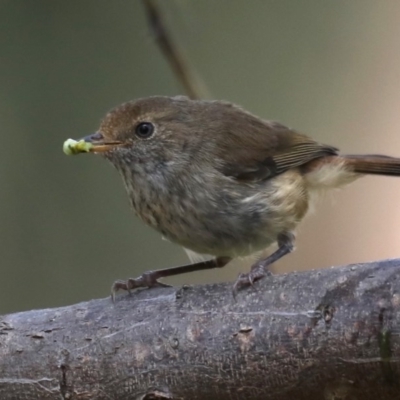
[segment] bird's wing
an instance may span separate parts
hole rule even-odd
[[[241,181],[258,181],[271,178],[276,175],[283,173],[289,169],[298,167],[314,159],[328,155],[336,155],[338,150],[334,147],[318,143],[304,135],[296,132],[277,123],[267,122],[264,127],[257,125],[255,130],[249,130],[247,126],[245,131],[239,132],[240,125],[227,134],[223,145],[219,147],[219,152],[218,157],[223,160],[219,168],[221,172],[227,176],[233,177]]]

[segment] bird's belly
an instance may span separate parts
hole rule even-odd
[[[217,215],[213,215],[209,218],[199,219],[189,216],[185,217],[185,222],[171,226],[163,226],[161,232],[167,239],[195,252],[220,256],[236,257],[250,254],[265,248],[272,244],[276,239],[278,233],[273,230],[269,224],[262,224],[261,221],[253,221],[259,217],[250,213],[246,213],[245,217],[239,213],[235,216]],[[243,222],[246,217],[247,221]]]
[[[304,215],[307,209],[307,190],[294,191],[303,181],[299,174],[289,171],[257,187],[220,187],[219,192],[211,194],[203,190],[181,192],[176,196],[170,193],[166,198],[159,197],[149,202],[141,202],[141,208],[137,204],[133,204],[139,217],[157,230],[167,239],[195,252],[230,257],[244,256],[265,248],[274,243],[280,233],[292,231]]]

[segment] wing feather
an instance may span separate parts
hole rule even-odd
[[[256,122],[252,120],[250,124],[241,123],[227,125],[224,129],[230,129],[225,136],[226,140],[219,147],[219,155],[224,161],[220,169],[225,175],[230,176],[242,181],[258,181],[268,179],[289,169],[299,167],[314,159],[329,155],[336,155],[339,150],[331,146],[321,144],[302,134],[292,130],[276,122],[264,121],[257,118]],[[253,117],[246,113],[244,119]]]

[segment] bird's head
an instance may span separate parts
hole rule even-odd
[[[64,143],[64,152],[68,154],[91,152],[102,155],[109,160],[119,169],[128,167],[132,169],[139,168],[145,168],[150,171],[167,165],[181,167],[205,153],[206,144],[204,140],[210,131],[205,128],[210,117],[209,112],[211,102],[205,102],[195,101],[183,96],[173,97],[155,96],[125,103],[113,109],[107,113],[96,132],[77,141],[70,139]]]

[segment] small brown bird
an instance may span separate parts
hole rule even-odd
[[[266,275],[271,264],[293,250],[295,228],[306,214],[314,195],[323,190],[342,186],[365,174],[400,176],[400,159],[381,155],[340,155],[335,147],[319,143],[279,123],[262,119],[228,102],[191,100],[185,97],[166,97],[156,96],[121,104],[106,115],[97,132],[84,138],[79,142],[67,141],[64,150],[69,154],[87,151],[101,154],[113,164],[121,174],[134,210],[143,221],[157,230],[167,239],[195,252],[213,255],[214,259],[176,267],[146,272],[138,278],[115,282],[112,289],[113,296],[118,289],[129,290],[140,287],[165,286],[157,279],[182,273],[225,266],[233,258],[250,254],[266,248],[277,241],[278,249],[268,257],[255,263],[248,274],[240,274],[234,285],[234,290],[249,285]]]

